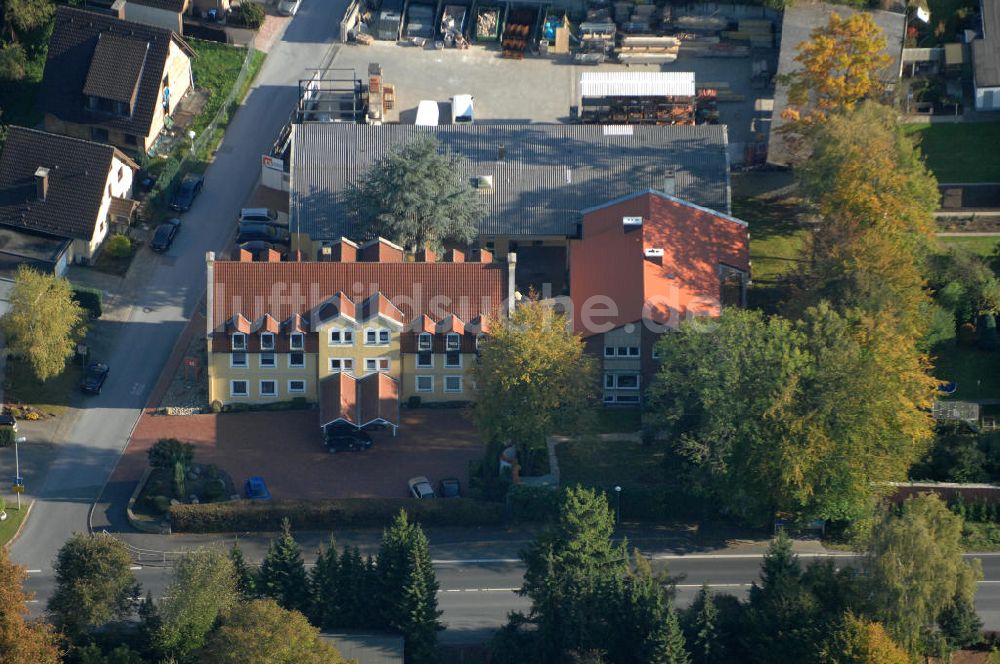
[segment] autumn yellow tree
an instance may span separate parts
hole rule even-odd
[[[848,612],[843,618],[840,625],[823,646],[820,655],[820,661],[824,664],[908,664],[912,661],[907,652],[890,638],[881,623],[869,621]]]
[[[802,68],[785,76],[782,82],[788,86],[788,106],[781,112],[784,118],[809,124],[824,120],[831,112],[851,110],[862,99],[880,96],[884,88],[880,73],[891,63],[891,59],[885,52],[887,44],[883,31],[866,11],[843,18],[837,13],[832,13],[826,25],[815,28],[810,35],[810,39],[798,45],[798,53],[795,60]]]
[[[22,589],[26,572],[24,568],[12,563],[5,548],[0,545],[0,664],[18,664],[24,662],[35,664],[58,664],[61,660],[56,638],[50,625],[42,622],[29,622],[25,620],[28,610],[26,603],[32,597]]]

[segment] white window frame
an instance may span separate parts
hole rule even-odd
[[[298,394],[305,393],[306,389],[306,381],[303,379],[292,379],[288,381],[287,386],[287,390],[289,394]],[[301,389],[294,389],[293,386],[294,383],[299,383],[302,385]]]
[[[373,358],[365,358],[365,372],[378,372],[383,373],[391,371],[391,360],[387,357],[377,357]],[[381,368],[380,364],[385,363],[385,368]]]
[[[391,338],[390,330],[388,328],[378,327],[372,327],[365,330],[365,345],[372,346],[384,346],[389,345]],[[374,340],[370,341],[369,338],[373,336]],[[381,339],[385,337],[384,341]]]
[[[260,334],[260,346],[262,351],[269,351],[275,349],[275,338],[273,333],[265,332]]]
[[[628,357],[640,357],[640,346],[628,346]]]
[[[431,352],[433,348],[433,336],[429,333],[423,332],[418,334],[417,350],[420,352]],[[424,346],[426,341],[426,347]]]
[[[627,390],[639,390],[641,383],[641,375],[637,372],[622,372],[620,373],[606,373],[604,380],[604,389]],[[633,386],[624,386],[620,385],[620,378],[624,376],[634,376],[636,380],[636,384]]]
[[[652,347],[651,352],[651,359],[657,360],[660,359],[660,356],[658,348],[656,344],[655,343]]]
[[[238,380],[230,380],[230,397],[244,397],[249,396],[249,381],[245,379],[240,379]],[[236,392],[234,388],[237,383],[242,383],[245,387],[244,392]]]
[[[349,373],[353,372],[353,358],[337,357],[330,357],[328,360],[328,373]],[[337,360],[340,364],[340,368],[334,368],[332,363]],[[348,368],[344,367],[347,362]]]
[[[448,351],[444,354],[444,368],[462,368],[463,364],[463,360],[462,353],[456,350]],[[455,364],[449,363],[449,353],[453,353],[458,357],[458,362]]]
[[[236,350],[246,350],[246,335],[240,332],[232,333],[231,344],[231,349]]]
[[[354,344],[353,335],[353,330],[342,328],[333,328],[329,330],[328,339],[328,346],[351,346]],[[335,333],[339,334],[339,341],[333,341],[333,334]]]
[[[288,368],[303,368],[306,366],[305,355],[304,351],[297,350],[289,353],[288,356]],[[302,362],[298,364],[293,363],[292,359],[295,354],[300,354],[302,357]]]
[[[259,393],[261,397],[274,397],[278,396],[278,381],[274,379],[263,379],[259,381]],[[268,383],[272,384],[274,388],[273,392],[267,393],[264,390],[264,385]]]
[[[262,369],[273,369],[277,367],[277,361],[275,352],[271,351],[268,351],[259,353],[259,367]],[[264,359],[266,357],[270,357],[272,361],[271,364],[265,364]]]
[[[460,393],[464,392],[464,381],[462,376],[449,375],[444,377],[444,393]],[[450,389],[448,386],[450,380],[458,380],[458,389]]]
[[[461,351],[461,337],[458,333],[447,333],[446,340],[446,344],[445,351]]]
[[[416,354],[415,365],[418,368],[434,368],[434,354],[429,351],[420,351]],[[422,364],[421,359],[425,356],[430,359],[428,364]]]
[[[624,403],[635,404],[640,403],[640,398],[639,394],[634,394],[630,393],[628,394],[621,394],[615,395],[615,401],[618,403]]]
[[[604,346],[604,357],[615,357],[616,353],[614,346]]]
[[[418,393],[434,393],[434,375],[419,375],[415,377],[415,391]],[[425,379],[430,381],[430,387],[426,389],[421,389],[421,380],[425,380]]]
[[[234,351],[230,353],[230,368],[248,368],[248,356],[246,351]],[[238,355],[242,355],[243,359],[243,363],[236,363],[235,358]]]
[[[289,348],[292,350],[304,350],[304,333],[298,332],[294,332],[290,334]]]

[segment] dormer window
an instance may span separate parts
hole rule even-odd
[[[304,347],[304,334],[299,332],[295,332],[290,335],[290,348],[293,350],[302,350]]]
[[[420,333],[418,339],[418,351],[430,351],[432,348],[432,338],[431,334],[427,333]]]
[[[451,351],[456,351],[460,349],[460,335],[456,333],[449,333],[446,338],[446,350]]]
[[[262,350],[274,350],[274,334],[272,333],[266,332],[261,334],[260,341]]]
[[[246,350],[246,334],[238,332],[232,335],[232,350]]]

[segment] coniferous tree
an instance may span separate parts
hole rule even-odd
[[[158,607],[155,602],[151,591],[147,591],[145,599],[138,609],[140,642],[146,647],[144,653],[148,660],[159,661],[163,654],[160,644],[160,632],[162,625],[162,618]]]
[[[657,637],[657,646],[650,661],[659,664],[690,664],[691,660],[686,648],[686,644],[684,636],[676,610],[671,604],[668,609],[666,618],[665,627],[661,635]]]
[[[949,646],[953,648],[961,648],[977,644],[982,641],[982,633],[983,625],[971,601],[958,593],[951,603],[942,610],[937,619],[938,625]]]
[[[330,541],[326,547],[320,547],[315,565],[310,574],[310,585],[312,597],[311,622],[322,630],[328,630],[345,627],[338,622],[342,612],[341,607],[346,599],[339,594],[338,589],[341,584],[341,571],[335,542],[332,535]]]
[[[237,590],[241,598],[246,601],[256,598],[256,578],[246,561],[242,551],[235,541],[230,553],[230,558],[232,562],[236,583]]]
[[[401,510],[389,528],[384,531],[378,557],[377,568],[384,625],[403,634],[405,641],[405,656],[407,663],[420,664],[437,661],[437,632],[443,628],[438,619],[441,613],[437,608],[438,585],[431,563],[428,541],[420,525],[410,522],[405,512]]]
[[[258,592],[263,597],[275,599],[284,609],[303,612],[309,608],[309,582],[299,546],[292,536],[289,519],[285,518],[282,523],[282,530],[277,539],[273,540],[261,565],[258,578]]]
[[[341,628],[353,629],[362,628],[376,628],[380,626],[380,619],[375,613],[380,595],[374,570],[374,564],[368,566],[362,557],[358,548],[348,546],[343,549],[339,562],[339,573],[336,580],[335,593],[338,598],[336,622]]]
[[[688,639],[693,661],[697,664],[710,664],[721,659],[721,643],[719,637],[719,610],[706,582],[701,588],[695,600],[689,610],[690,620],[690,627]]]

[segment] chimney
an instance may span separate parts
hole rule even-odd
[[[271,248],[267,250],[266,262],[281,262],[281,253]]]
[[[676,182],[674,170],[669,169],[665,171],[663,181],[663,192],[671,196],[676,196]]]
[[[499,143],[497,149],[497,161],[504,161],[506,152],[505,150],[505,146],[503,143]]]
[[[449,249],[445,254],[444,260],[447,262],[456,263],[461,263],[465,262],[465,257],[464,252],[457,249]]]
[[[253,262],[253,255],[251,251],[242,248],[238,250],[238,262]]]
[[[508,316],[514,312],[516,283],[515,279],[516,265],[517,259],[516,252],[510,252],[507,254],[508,272],[507,297],[507,302]]]
[[[422,250],[417,253],[416,258],[417,261],[427,263],[431,263],[436,262],[437,258],[436,254],[429,246],[425,246]]]
[[[662,248],[657,248],[649,247],[644,249],[644,255],[646,259],[656,264],[663,265],[664,251]]]
[[[474,254],[477,258],[477,262],[486,263],[493,263],[493,254],[488,249],[482,248],[476,249]]]
[[[39,166],[34,173],[36,193],[36,200],[42,201],[46,200],[49,187],[49,177],[50,169],[45,167]]]

